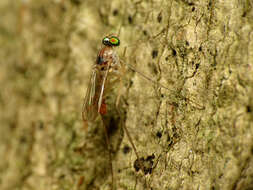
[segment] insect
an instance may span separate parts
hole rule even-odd
[[[82,116],[85,128],[90,123],[94,122],[100,115],[103,122],[105,133],[106,140],[109,153],[109,157],[111,166],[112,185],[112,189],[114,189],[113,186],[114,182],[113,173],[112,158],[110,148],[110,144],[107,129],[106,122],[104,122],[103,117],[107,112],[106,96],[109,92],[110,88],[112,88],[114,83],[115,83],[119,80],[121,76],[123,71],[123,67],[116,52],[114,51],[114,47],[120,46],[120,42],[119,38],[113,35],[111,35],[103,38],[102,42],[103,46],[99,52],[95,63],[92,68],[92,72],[83,105],[82,112]]]
[[[115,47],[120,45],[120,40],[115,36],[108,36],[102,39],[102,43],[104,46],[99,52],[95,63],[93,66],[88,88],[86,94],[84,101],[82,112],[82,117],[86,126],[88,121],[93,121],[97,118],[99,114],[105,115],[107,111],[106,106],[105,100],[105,96],[108,91],[107,87],[112,85],[112,83],[120,77],[121,73],[120,71],[122,67],[117,54],[113,49]]]
[[[110,35],[103,38],[102,42],[103,46],[98,53],[96,61],[93,66],[88,87],[86,93],[84,100],[82,111],[82,116],[85,128],[86,127],[100,117],[102,119],[105,131],[106,142],[109,152],[109,157],[111,165],[112,187],[114,182],[112,162],[111,155],[109,138],[107,132],[107,128],[106,124],[103,119],[107,112],[107,105],[106,98],[112,88],[113,88],[114,84],[121,80],[121,78],[124,73],[127,65],[127,67],[131,70],[140,74],[141,76],[150,81],[157,84],[157,83],[148,77],[137,70],[129,64],[123,63],[119,58],[117,54],[114,50],[114,48],[120,45],[120,41],[118,37],[114,35]],[[137,158],[136,164],[143,172],[145,169],[142,163],[134,144],[132,139],[125,125],[122,125],[130,142]],[[119,102],[119,94],[116,101],[116,109]],[[163,87],[169,89],[162,85],[158,84]]]

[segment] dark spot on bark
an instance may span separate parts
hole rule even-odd
[[[167,141],[170,142],[171,140],[171,138],[169,134],[167,137]]]
[[[247,114],[248,113],[252,112],[252,110],[250,106],[248,104],[246,107]]]
[[[174,107],[178,107],[179,106],[178,103],[174,102],[172,102],[172,104]]]
[[[192,12],[196,11],[195,10],[195,7],[192,7]]]
[[[44,124],[41,120],[39,123],[39,129],[42,129],[40,130],[44,129]]]
[[[126,154],[130,152],[131,148],[127,145],[126,144],[123,148],[123,153]]]
[[[63,5],[65,4],[61,4],[61,10],[62,12],[66,12],[67,10],[65,6]]]
[[[59,176],[59,179],[61,179],[65,178],[65,174],[63,174]]]
[[[170,141],[168,145],[168,147],[171,147],[173,145],[173,141]]]
[[[189,46],[189,42],[187,40],[186,42],[186,46]]]
[[[41,7],[39,10],[39,14],[45,19],[48,18],[48,12],[47,12],[45,7]]]
[[[15,129],[17,126],[16,122],[11,122],[9,126],[11,129]]]
[[[165,56],[165,61],[168,61],[169,59],[168,55],[166,58]]]
[[[242,17],[246,17],[247,13],[245,10],[242,15]]]
[[[112,13],[114,15],[112,16],[117,16],[118,14],[118,10],[116,9],[114,9]]]
[[[129,82],[129,88],[133,85],[133,81],[131,79]]]
[[[159,130],[156,134],[157,137],[160,138],[162,137],[162,134]]]
[[[200,45],[199,50],[200,51],[202,51],[202,47]]]
[[[143,30],[143,34],[146,36],[147,35],[147,31],[145,30]]]
[[[153,154],[151,155],[149,155],[146,159],[146,161],[152,161],[155,157],[155,155]]]
[[[152,58],[155,59],[158,55],[158,50],[153,50],[152,53]]]
[[[152,169],[154,168],[146,168],[145,170],[144,168],[144,173],[145,175],[149,173],[150,175],[152,173]],[[152,161],[152,163],[153,163],[153,162]]]
[[[144,160],[143,156],[142,158],[138,159],[136,159],[134,163],[134,167],[137,173],[141,168],[141,165]]]
[[[129,14],[128,19],[129,24],[132,24],[133,22],[133,20],[132,15],[131,17]]]
[[[71,0],[71,3],[77,6],[81,4],[81,0]]]
[[[174,56],[178,55],[177,54],[176,50],[172,49],[172,55]]]
[[[137,172],[140,170],[142,170],[143,171],[145,175],[149,173],[150,174],[152,173],[153,165],[154,164],[153,160],[155,157],[155,156],[153,153],[152,155],[147,157],[146,159],[143,157],[139,158],[141,159],[136,159],[134,163],[134,167]]]
[[[200,64],[196,64],[195,67],[197,69],[198,69]]]
[[[27,140],[26,137],[22,136],[21,138],[20,136],[20,143],[24,143],[28,141]]]

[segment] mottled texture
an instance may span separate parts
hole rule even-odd
[[[103,37],[110,33],[119,34],[121,45],[117,48],[120,58],[154,80],[167,87],[168,89],[146,80],[137,73],[129,71],[123,74],[123,85],[113,88],[107,102],[110,110],[105,119],[111,141],[115,182],[118,190],[133,189],[140,190],[149,189],[156,190],[197,189],[248,190],[253,188],[253,18],[253,3],[249,0],[213,1],[209,0],[199,1],[183,0],[179,1],[161,0],[154,1],[88,0],[35,0],[18,1],[0,0],[0,57],[0,125],[0,190],[30,189],[43,190],[83,189],[88,190],[98,189],[105,190],[110,189],[111,180],[110,168],[103,125],[99,119],[87,129],[82,128],[81,109],[92,65],[95,61]],[[122,129],[122,125],[126,125],[145,166],[145,171],[137,171],[136,156],[126,134]],[[119,108],[120,114],[116,110],[114,103],[118,95],[118,87],[122,94]]]

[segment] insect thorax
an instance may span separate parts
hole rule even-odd
[[[109,73],[113,73],[115,72],[117,73],[120,67],[120,63],[119,58],[116,52],[114,51],[112,47],[105,47],[101,49],[98,55],[96,62],[96,67],[99,71],[103,72],[109,69]]]

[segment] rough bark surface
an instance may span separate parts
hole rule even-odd
[[[214,1],[210,0],[197,1],[185,0],[151,0],[147,1],[117,0],[68,0],[36,0],[18,1],[0,0],[0,41],[1,47],[0,90],[0,189],[5,190],[23,189],[52,190],[74,189],[78,190],[111,189],[110,166],[103,127],[99,120],[84,130],[81,118],[81,108],[91,69],[104,36],[111,33],[119,34],[121,45],[117,50],[122,60],[149,76],[156,84],[146,80],[137,73],[129,71],[122,74],[121,99],[119,107],[123,112],[118,116],[113,105],[117,96],[117,90],[113,88],[108,101],[110,108],[107,117],[108,131],[112,147],[113,164],[116,189],[156,190],[197,189],[248,190],[253,188],[253,7],[253,3],[249,0]],[[122,129],[122,125],[126,125],[142,159],[149,172],[136,171],[136,156],[126,134]],[[160,84],[165,86],[169,89],[161,88]]]

